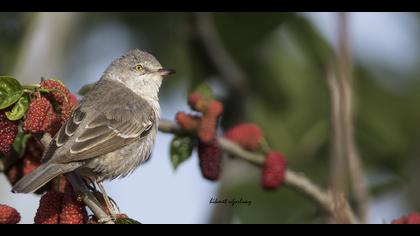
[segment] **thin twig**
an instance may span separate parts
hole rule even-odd
[[[357,213],[364,223],[366,219],[367,210],[369,199],[369,193],[364,173],[362,162],[357,150],[354,139],[354,118],[353,95],[353,79],[351,58],[350,51],[350,45],[348,41],[348,22],[347,13],[339,13],[338,17],[339,29],[339,44],[337,61],[338,59],[338,76],[341,83],[342,95],[343,101],[342,105],[343,145],[348,166],[348,172],[350,175],[352,192],[355,198],[357,206]]]
[[[357,218],[354,214],[348,203],[344,197],[336,198],[329,192],[323,190],[309,179],[302,174],[299,174],[288,168],[285,175],[285,186],[289,187],[303,194],[317,204],[323,210],[336,218],[339,223],[357,223],[359,222]],[[264,156],[247,151],[235,143],[222,137],[218,137],[217,140],[221,148],[227,153],[233,156],[244,160],[256,166],[262,166],[265,160]],[[183,132],[181,128],[174,122],[167,120],[160,120],[159,129],[162,132],[175,134],[179,132]]]

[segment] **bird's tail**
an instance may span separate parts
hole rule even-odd
[[[74,170],[80,166],[76,163],[59,164],[53,163],[47,163],[42,164],[36,169],[18,181],[12,188],[12,192],[17,193],[29,193],[33,192],[37,190],[46,184],[54,178],[61,174],[69,172]]]

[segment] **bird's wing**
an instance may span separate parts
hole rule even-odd
[[[43,162],[50,160],[60,163],[64,163],[84,160],[103,155],[121,148],[126,145],[147,135],[155,124],[157,117],[154,110],[148,102],[135,95],[127,93],[122,97],[120,92],[117,97],[118,101],[115,103],[111,101],[89,109],[83,109],[84,104],[75,110],[70,118],[57,134],[51,143],[44,157]],[[51,152],[50,156],[47,152]]]

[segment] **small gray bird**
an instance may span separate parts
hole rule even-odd
[[[149,53],[136,49],[130,51],[114,61],[106,70],[101,78],[79,104],[67,122],[61,128],[49,145],[42,159],[42,164],[35,170],[17,182],[12,191],[18,193],[29,193],[35,191],[57,176],[73,171],[82,176],[93,178],[98,184],[105,180],[111,180],[118,177],[125,177],[133,171],[150,156],[157,132],[160,113],[160,108],[158,98],[158,92],[164,76],[174,73],[174,70],[163,68],[157,59]]]

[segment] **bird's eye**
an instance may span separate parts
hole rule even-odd
[[[143,70],[143,66],[139,64],[135,66],[134,69],[139,72]]]

